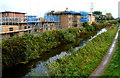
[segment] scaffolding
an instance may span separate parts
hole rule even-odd
[[[88,20],[89,16],[88,17],[89,13],[84,11],[77,12],[73,11],[62,11],[60,12],[50,12],[47,14],[45,15],[49,15],[47,16],[52,15],[53,18],[53,16],[57,16],[62,15],[60,16],[65,15],[79,15],[84,17],[81,19],[79,19],[79,21],[84,22],[89,22],[89,18]]]
[[[89,18],[88,20],[89,16],[88,17],[89,13],[84,11],[81,11],[80,13],[83,17],[83,18],[79,20],[82,22],[89,22]]]
[[[64,27],[60,25],[60,16],[56,16],[50,15],[45,14],[44,19],[46,23],[47,21],[47,24],[51,22],[55,23],[55,25],[54,26],[50,26],[50,28],[55,27],[57,28],[55,29],[62,28]],[[47,28],[49,28],[48,26]]]
[[[39,19],[35,16],[26,16],[26,21],[28,26],[29,25],[30,27],[34,22],[36,24],[37,23]]]
[[[64,11],[67,13],[76,14],[81,14],[79,12],[71,11]]]
[[[36,17],[38,16],[34,16],[30,15],[28,16],[26,16],[26,17],[27,26],[32,26],[32,28],[30,33],[34,32],[37,25],[39,28],[38,24],[39,18]]]
[[[60,22],[60,17],[50,16],[44,16],[44,20],[48,22]]]

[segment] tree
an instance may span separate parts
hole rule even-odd
[[[106,16],[112,16],[112,14],[110,13],[106,13]]]
[[[86,22],[85,23],[84,21],[83,26],[87,31],[93,31],[93,27]]]
[[[93,15],[102,15],[102,12],[100,11],[95,11],[94,10]]]
[[[107,20],[113,20],[114,19],[111,13],[106,13]]]
[[[91,23],[93,24],[91,24],[95,30],[98,30],[99,29],[99,25],[97,23],[93,22]]]
[[[102,18],[98,18],[102,15],[102,12],[100,11],[94,11],[92,14],[94,15],[96,20],[100,20]]]

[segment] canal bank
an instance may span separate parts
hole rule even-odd
[[[116,45],[117,40],[119,33],[120,29],[120,25],[118,28],[118,31],[117,31],[113,41],[109,49],[104,57],[101,62],[95,70],[91,73],[90,77],[93,77],[94,75],[94,78],[98,78],[102,75],[100,74],[104,74],[103,73],[108,66],[113,55],[115,51],[114,52]]]
[[[52,50],[51,52],[46,52],[48,53],[43,54],[41,58],[37,60],[33,60],[31,63],[27,64],[21,64],[15,67],[11,68],[6,71],[3,72],[3,78],[7,76],[8,77],[18,78],[35,76],[33,77],[37,76],[46,76],[50,70],[48,69],[47,64],[49,64],[49,63],[54,61],[57,60],[57,59],[62,57],[71,55],[71,51],[75,50],[73,51],[75,51],[79,49],[80,48],[81,48],[86,45],[87,42],[96,37],[96,35],[92,34],[94,35],[90,34],[92,35],[89,35],[82,39],[77,39],[75,43],[67,44],[67,45],[65,44],[57,48]],[[103,30],[105,30],[107,29],[103,29],[97,33],[97,35],[103,32],[107,32]],[[71,50],[68,49],[72,48],[71,49]]]
[[[97,37],[87,43],[86,46],[85,46],[82,48],[72,52],[73,54],[69,56],[65,56],[61,58],[58,59],[58,60],[51,63],[49,65],[50,71],[51,69],[50,75],[53,76],[77,76],[84,77],[82,76],[86,77],[90,75],[99,64],[102,59],[106,53],[106,52],[109,48],[109,47],[111,44],[116,33],[117,29],[117,24],[116,27],[112,27],[106,32],[97,36]]]
[[[17,69],[14,71],[14,73],[11,73],[11,75],[18,75],[18,77],[20,77],[20,75],[19,76],[20,72],[19,71],[18,72],[16,71]],[[43,55],[46,55],[47,58],[49,58],[50,55],[52,55],[52,54],[49,54],[49,51],[48,54],[47,53]],[[20,70],[25,73],[24,70],[26,70],[27,71],[27,69],[25,69],[23,68],[23,71],[22,71],[22,68],[21,67],[18,70]],[[61,55],[63,56],[66,55],[66,53],[62,53],[62,52],[60,52],[61,54],[60,54],[60,57]],[[84,45],[86,42],[84,38],[82,43]],[[35,65],[28,66],[28,67],[36,67],[36,64]],[[91,34],[89,35],[89,37],[86,37],[88,39],[90,38]],[[8,73],[10,74],[10,71],[8,70]],[[70,49],[71,45],[70,45],[69,49]],[[59,51],[59,50],[56,50],[56,51]],[[56,56],[59,56],[59,55],[56,55]],[[28,70],[30,72],[31,70]],[[6,75],[6,76],[9,76],[9,75]],[[78,41],[80,41],[79,39]],[[69,44],[67,44],[68,46]],[[63,52],[65,51],[63,50]],[[30,68],[28,68],[28,69],[30,69]],[[12,71],[12,69],[10,69]],[[19,73],[19,74],[17,74],[17,73]],[[25,76],[26,74],[24,74]],[[79,46],[79,45],[76,45]],[[14,66],[13,69],[14,69]],[[4,72],[7,73],[7,72]],[[23,73],[22,76],[23,76]],[[78,43],[78,42],[77,42]],[[81,43],[80,43],[81,44]],[[72,46],[73,47],[73,46]],[[81,46],[80,47],[81,47]],[[62,48],[61,48],[62,49]],[[54,49],[53,49],[54,50]],[[51,51],[52,52],[52,51]],[[48,57],[47,56],[48,56]],[[42,59],[42,58],[41,58]],[[35,60],[34,60],[35,61]],[[39,61],[40,61],[40,60]],[[24,66],[23,66],[24,67]],[[27,67],[26,68],[27,68]],[[33,70],[34,71],[34,70]],[[15,74],[16,73],[16,74]]]
[[[76,39],[76,42],[67,44],[68,45],[64,44],[58,47],[53,49],[50,51],[46,52],[41,55],[39,59],[37,59],[33,60],[26,64],[19,64],[13,67],[8,68],[8,69],[3,71],[3,78],[9,77],[14,78],[20,78],[26,76],[33,76],[38,75],[34,73],[37,72],[39,73],[39,76],[46,76],[46,73],[45,72],[49,70],[46,68],[46,63],[51,62],[49,61],[53,61],[60,57],[62,57],[69,54],[68,50],[69,52],[70,48],[71,50],[76,48],[77,46],[77,48],[85,44],[85,43],[90,37],[95,35],[94,33],[90,35],[86,35],[84,38],[80,39]]]
[[[116,78],[120,77],[120,32],[119,30],[119,34],[116,46],[115,51],[109,64],[107,68],[104,73],[103,73],[101,77],[106,77],[104,76],[111,77],[116,77]]]
[[[47,52],[48,51],[57,47],[59,47],[59,45],[63,44],[74,43],[76,38],[81,38],[86,36],[83,35],[91,35],[91,32],[96,32],[96,31],[108,26],[110,26],[114,24],[116,24],[116,20],[111,20],[113,21],[106,21],[105,23],[101,24],[92,23],[92,25],[90,25],[86,23],[83,25],[85,25],[84,28],[76,28],[76,27],[65,29],[61,29],[49,31],[44,32],[42,35],[35,35],[35,36],[32,34],[26,34],[22,36],[16,37],[10,38],[12,39],[7,39],[2,41],[2,68],[3,70],[16,65],[16,64],[23,63],[27,63],[31,60],[35,59],[40,58],[40,55]]]
[[[32,76],[37,75],[38,73],[36,74],[34,73],[36,72],[40,72],[39,73],[39,76],[46,76],[46,73],[44,72],[48,71],[48,68],[46,68],[46,63],[52,61],[54,61],[60,57],[62,57],[66,55],[69,55],[70,51],[73,50],[77,50],[86,44],[86,42],[87,42],[94,37],[95,33],[92,34],[84,36],[86,35],[81,36],[84,38],[78,39],[77,38],[75,43],[71,43],[66,45],[67,44],[64,44],[56,48],[51,50],[51,51],[44,53],[40,56],[42,57],[38,59],[32,61],[27,64],[19,64],[15,66],[3,71],[3,78],[7,76],[8,77],[19,78],[28,76]],[[104,32],[106,32],[102,30],[104,30],[103,28],[100,32],[99,30],[97,34],[101,33],[101,31]]]

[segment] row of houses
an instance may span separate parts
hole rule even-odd
[[[54,12],[56,11],[47,12],[44,17],[30,16],[26,16],[26,13],[16,12],[7,11],[3,12],[0,12],[0,31],[1,39],[10,38],[14,36],[18,36],[22,35],[26,33],[35,33],[47,31],[58,29],[68,28],[73,27],[82,27],[83,22],[88,22],[90,24],[95,21],[95,17],[90,14],[87,12],[80,12],[70,11],[64,10],[66,11],[62,11]]]

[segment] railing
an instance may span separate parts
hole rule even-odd
[[[50,16],[44,16],[45,21],[52,22],[60,22],[60,17]]]

